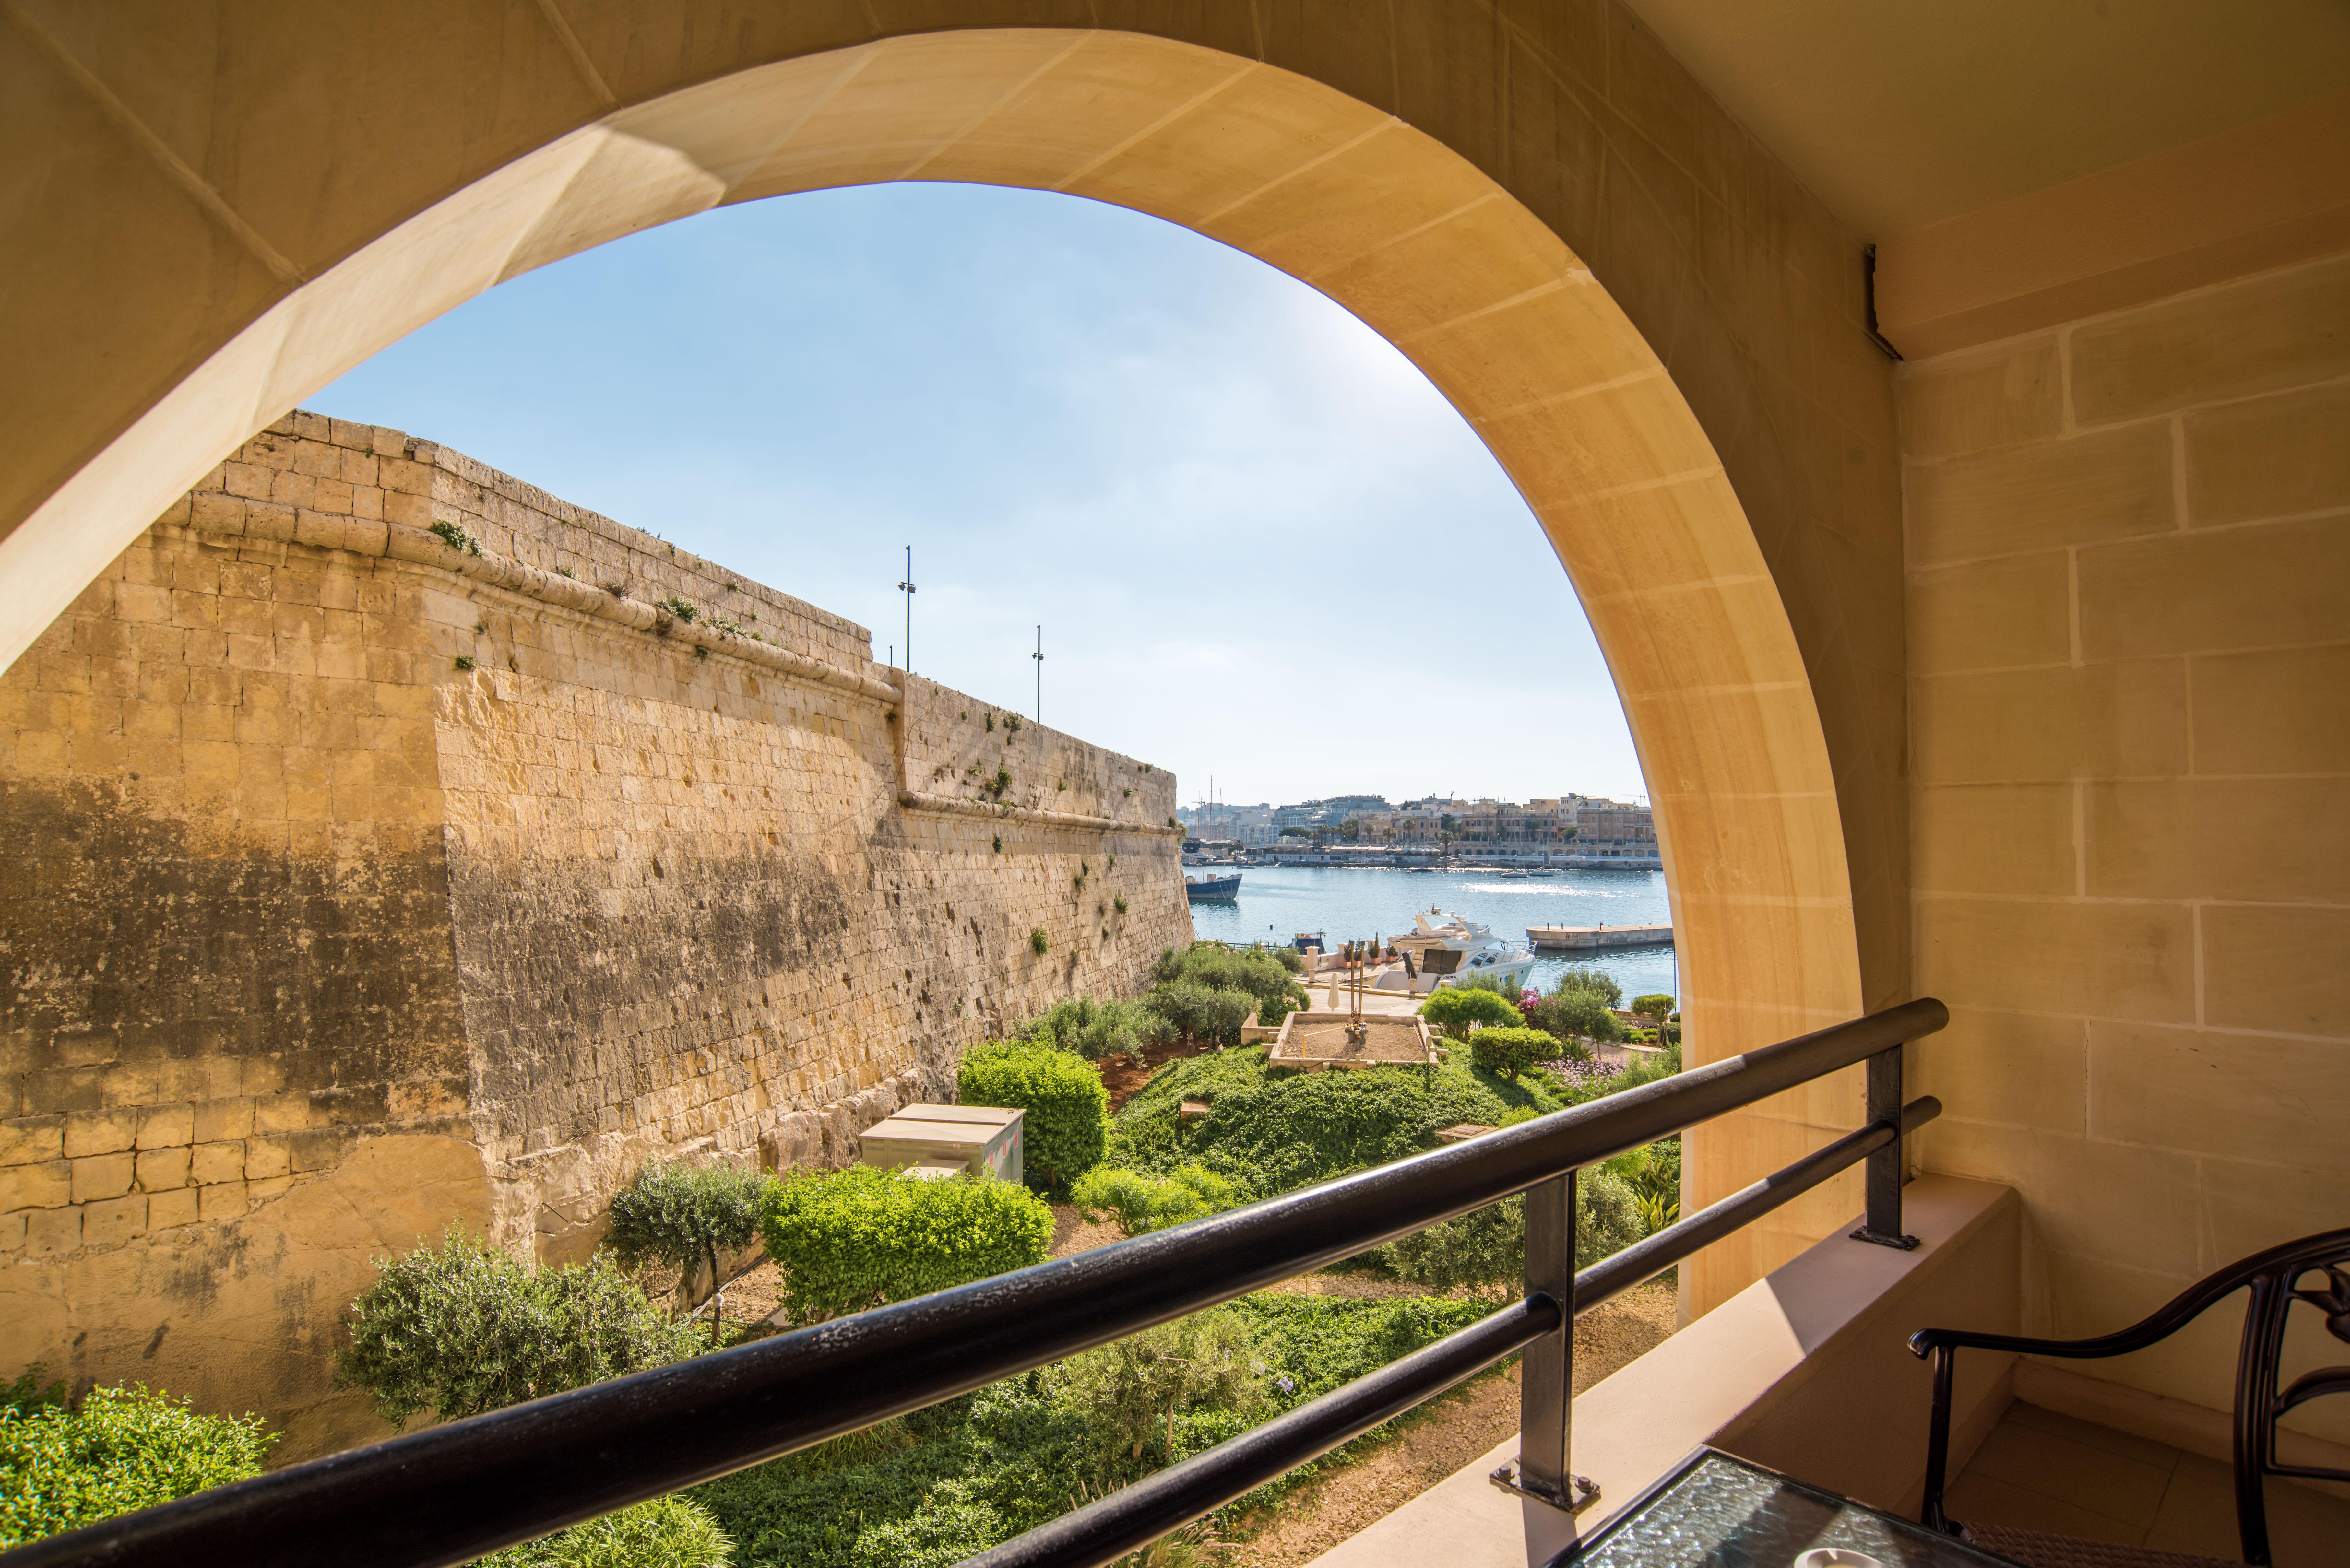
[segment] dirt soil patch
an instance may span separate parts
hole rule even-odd
[[[1519,1368],[1513,1363],[1505,1372],[1482,1377],[1400,1420],[1394,1436],[1362,1459],[1318,1483],[1292,1494],[1274,1508],[1226,1533],[1238,1543],[1233,1568],[1292,1568],[1312,1561],[1488,1452],[1515,1432],[1519,1417]],[[1669,1282],[1640,1287],[1580,1318],[1575,1326],[1575,1389],[1580,1393],[1671,1335],[1676,1320],[1675,1290]],[[1360,1276],[1323,1275],[1307,1278],[1335,1282]]]
[[[1166,1063],[1199,1055],[1216,1048],[1211,1044],[1156,1045],[1146,1049],[1144,1064],[1137,1067],[1124,1058],[1107,1059],[1097,1064],[1109,1096],[1109,1110],[1115,1115]]]

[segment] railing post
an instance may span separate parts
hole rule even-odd
[[[1885,1125],[1894,1128],[1897,1136],[1883,1147],[1867,1156],[1865,1168],[1866,1212],[1863,1226],[1850,1234],[1853,1239],[1909,1251],[1918,1246],[1918,1238],[1903,1231],[1901,1190],[1905,1153],[1899,1132],[1904,1098],[1903,1067],[1904,1045],[1898,1044],[1866,1059],[1866,1120],[1869,1126]]]
[[[1521,1438],[1519,1459],[1493,1473],[1492,1481],[1571,1514],[1598,1498],[1597,1486],[1570,1470],[1575,1275],[1575,1175],[1572,1171],[1530,1188],[1525,1194],[1524,1276],[1527,1295],[1546,1294],[1560,1304],[1562,1319],[1559,1330],[1531,1344],[1522,1355]]]

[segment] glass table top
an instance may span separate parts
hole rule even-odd
[[[1794,1568],[1804,1554],[1823,1548],[1861,1553],[1887,1568],[2012,1568],[2011,1563],[1947,1536],[1717,1451],[1700,1448],[1596,1534],[1554,1560],[1551,1568]],[[1817,1557],[1802,1568],[1829,1568]]]

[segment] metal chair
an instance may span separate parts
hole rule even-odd
[[[2323,1395],[2350,1393],[2350,1366],[2325,1367],[2305,1375],[2280,1392],[2278,1383],[2288,1311],[2297,1300],[2321,1310],[2329,1334],[2350,1344],[2350,1228],[2310,1235],[2244,1258],[2201,1280],[2142,1321],[2108,1335],[2076,1341],[2057,1341],[1929,1328],[1918,1331],[1908,1342],[1914,1355],[1933,1357],[1933,1400],[1921,1523],[1957,1535],[1962,1528],[1947,1517],[1943,1507],[1955,1352],[1969,1347],[2068,1358],[2100,1358],[2136,1351],[2159,1342],[2240,1288],[2250,1286],[2239,1360],[2234,1404],[2234,1486],[2243,1563],[2263,1568],[2272,1563],[2264,1492],[2267,1475],[2350,1481],[2350,1471],[2280,1463],[2276,1457],[2276,1422],[2284,1412]],[[1977,1543],[2027,1563],[2179,1563],[2178,1556],[2096,1543],[2003,1527],[1986,1527]],[[2297,1289],[2303,1275],[2323,1270],[2324,1289]]]

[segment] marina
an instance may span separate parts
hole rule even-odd
[[[1491,870],[1254,866],[1232,900],[1191,904],[1195,935],[1230,942],[1293,945],[1300,932],[1321,934],[1326,950],[1349,940],[1407,939],[1416,929],[1415,916],[1434,907],[1485,926],[1511,946],[1523,946],[1532,928],[1670,927],[1670,911],[1662,873],[1616,869],[1568,871],[1552,877],[1503,877]],[[1617,981],[1627,996],[1659,992],[1679,994],[1677,954],[1669,945],[1549,952],[1536,947],[1522,982],[1547,992],[1569,969],[1602,968]]]

